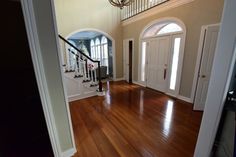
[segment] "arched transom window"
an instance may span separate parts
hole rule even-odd
[[[148,38],[160,35],[171,33],[183,32],[183,30],[178,24],[171,22],[167,22],[169,23],[163,23],[159,24],[161,23],[152,26],[145,31],[143,37],[144,38]]]
[[[182,30],[182,28],[178,25],[174,23],[169,23],[171,24],[168,24],[161,28],[157,33],[157,35],[169,33],[177,32],[181,32]]]

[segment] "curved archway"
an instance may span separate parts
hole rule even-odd
[[[94,32],[103,36],[104,36],[111,41],[112,48],[111,52],[112,50],[112,68],[113,74],[112,79],[115,80],[116,76],[116,54],[115,49],[116,51],[115,45],[115,41],[113,37],[107,33],[101,30],[93,28],[82,28],[84,29],[79,29],[72,32],[67,35],[66,37],[67,41],[69,38],[75,34],[85,32]]]
[[[184,49],[186,33],[186,28],[183,22],[176,18],[171,17],[169,18],[163,18],[155,20],[146,25],[140,34],[139,63],[139,72],[138,77],[139,83],[145,86],[150,87],[170,95],[174,96],[178,96],[180,87],[180,83],[182,72],[183,59],[184,53]]]
[[[141,32],[140,35],[139,39],[141,40],[142,39],[144,34],[146,30],[155,25],[160,25],[168,23],[175,23],[181,27],[183,32],[184,36],[186,36],[186,27],[184,23],[179,19],[174,17],[164,17],[166,18],[161,18],[153,21],[146,25]]]

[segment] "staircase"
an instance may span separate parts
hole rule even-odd
[[[68,98],[69,101],[73,101],[97,95],[102,95],[103,91],[101,79],[101,72],[100,61],[97,61],[92,59],[86,54],[85,54],[75,46],[72,44],[67,40],[60,35],[59,36],[59,37],[62,42],[61,41],[61,46],[66,48],[64,49],[66,52],[70,54],[67,56],[70,56],[67,60],[65,65],[63,65],[64,69],[64,78],[67,92]]]

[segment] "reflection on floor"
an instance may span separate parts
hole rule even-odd
[[[120,156],[127,157],[151,157],[155,156],[162,157],[192,157],[194,150],[201,121],[202,113],[192,111],[192,104],[186,103],[179,100],[175,100],[167,96],[152,90],[135,85],[131,85],[121,81],[119,82],[107,82],[106,88],[108,89],[105,97],[94,97],[73,102],[70,104],[71,114],[77,149],[76,157],[116,157]]]

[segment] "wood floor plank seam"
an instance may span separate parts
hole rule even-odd
[[[181,101],[165,95],[156,91],[144,88],[137,85],[129,84],[124,81],[120,81],[116,82],[108,82],[105,84],[107,91],[104,97],[93,97],[71,102],[70,106],[72,121],[75,137],[77,152],[73,157],[140,157],[192,157],[194,150],[201,121],[202,113],[192,111],[192,104]]]

